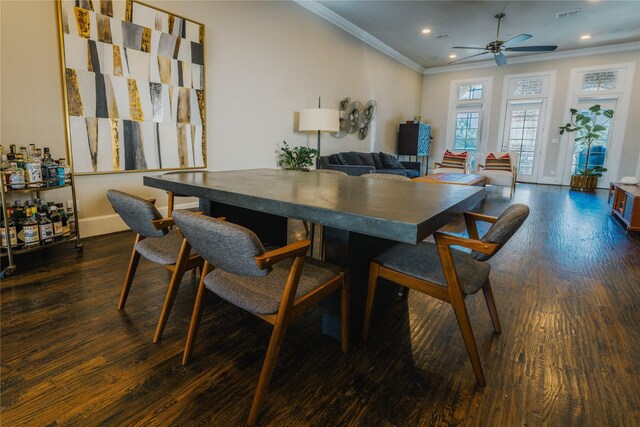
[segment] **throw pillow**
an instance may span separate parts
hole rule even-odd
[[[338,154],[342,161],[344,165],[363,165],[362,161],[358,155],[352,152],[342,152]]]
[[[387,153],[380,152],[380,156],[384,167],[386,169],[404,169],[404,167],[396,157],[390,154],[385,154]]]
[[[499,157],[496,157],[494,153],[490,153],[485,160],[485,170],[497,170],[510,171],[512,170],[511,165],[511,161],[509,153],[506,153]]]
[[[370,166],[375,168],[376,166],[371,153],[351,152],[359,156],[364,166]]]
[[[344,163],[342,163],[342,161],[339,155],[337,154],[332,154],[329,156],[329,160],[330,164],[339,165],[344,165]]]
[[[380,156],[380,153],[371,153],[375,166],[375,167],[377,170],[382,169],[384,169],[384,165]]]
[[[467,152],[455,153],[446,150],[444,154],[442,164],[441,162],[442,168],[449,168],[464,169],[466,164]]]

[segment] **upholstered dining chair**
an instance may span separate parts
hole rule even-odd
[[[394,174],[382,173],[371,173],[367,174],[364,174],[359,177],[366,179],[381,180],[407,181],[411,181],[411,179],[406,176]]]
[[[471,154],[469,151],[453,151],[445,150],[442,162],[434,162],[435,167],[430,174],[443,173],[452,173],[467,174],[470,168]]]
[[[172,214],[175,222],[188,241],[205,259],[202,276],[199,285],[182,362],[185,366],[189,361],[202,314],[202,300],[205,288],[231,303],[261,318],[274,326],[248,419],[248,425],[255,425],[264,400],[286,329],[291,321],[333,292],[340,290],[342,299],[341,310],[342,321],[341,336],[343,353],[348,349],[348,281],[345,272],[336,266],[306,257],[310,241],[302,240],[272,251],[266,252],[257,236],[247,228],[208,217],[195,215],[189,211],[177,210]]]
[[[172,275],[153,340],[154,344],[160,341],[180,284],[185,272],[203,265],[203,259],[192,250],[190,245],[177,230],[168,230],[175,224],[171,218],[163,218],[152,202],[130,194],[111,189],[107,191],[107,196],[114,210],[133,231],[137,233],[118,305],[118,310],[124,309],[139,261],[141,256],[171,271]]]
[[[482,289],[496,334],[502,332],[489,278],[491,266],[486,262],[501,249],[525,221],[529,213],[529,207],[520,203],[509,206],[498,218],[465,211],[464,216],[470,238],[465,238],[438,232],[434,233],[435,243],[422,242],[416,245],[406,244],[397,244],[375,258],[370,264],[369,280],[363,329],[363,340],[368,338],[372,310],[378,278],[386,279],[405,287],[424,293],[452,305],[479,385],[486,386],[484,374],[464,299]],[[476,221],[490,222],[494,225],[479,239]],[[459,246],[472,250],[470,254],[450,247]]]
[[[479,164],[477,173],[487,177],[487,185],[510,187],[510,197],[512,196],[516,185],[517,175],[518,153],[506,152],[493,152],[484,157],[484,164]]]

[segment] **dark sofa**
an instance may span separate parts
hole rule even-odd
[[[319,161],[319,168],[336,170],[344,172],[350,175],[357,176],[372,173],[384,173],[402,175],[411,178],[419,176],[421,166],[419,162],[413,162],[399,161],[395,156],[384,153],[343,152],[326,156],[320,156]]]

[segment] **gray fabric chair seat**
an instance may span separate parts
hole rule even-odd
[[[175,264],[177,261],[183,238],[176,231],[172,231],[162,237],[154,238],[147,238],[137,243],[135,248],[138,253],[147,259],[158,264],[165,265]],[[190,256],[196,255],[196,253],[192,248]]]
[[[375,258],[374,261],[390,269],[445,287],[447,285],[436,244],[426,242],[422,242],[416,245],[406,244],[397,244]],[[485,262],[481,262],[473,258],[471,254],[450,248],[463,294],[468,295],[476,293],[486,282],[490,273],[490,265]]]
[[[220,269],[215,269],[204,278],[205,286],[217,295],[233,304],[250,312],[258,314],[272,314],[278,311],[286,280],[292,261],[288,259],[273,265],[273,269],[267,276],[259,277],[242,276],[226,272]],[[299,298],[312,292],[326,282],[335,277],[340,270],[340,267],[310,258],[306,258],[295,298]]]

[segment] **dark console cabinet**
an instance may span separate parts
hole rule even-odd
[[[421,156],[429,156],[430,136],[431,126],[426,124],[418,123],[408,123],[406,124],[400,124],[398,139],[398,155]]]

